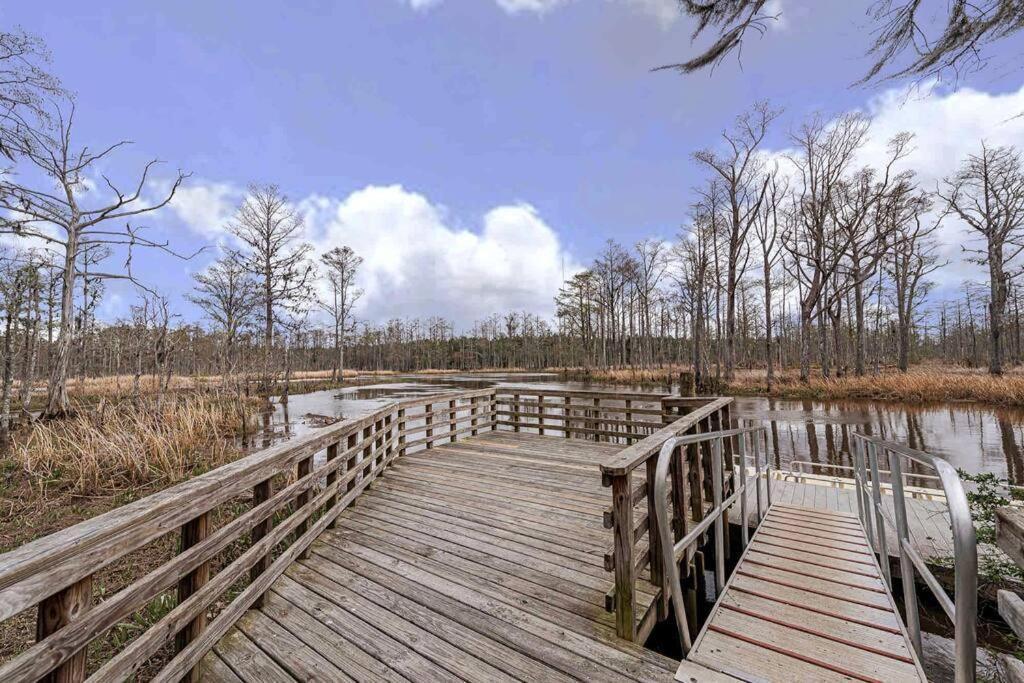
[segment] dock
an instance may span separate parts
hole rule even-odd
[[[687,659],[742,680],[873,681],[897,682],[926,680],[894,601],[884,581],[857,515],[775,503],[763,519]]]
[[[858,475],[856,491],[802,491],[810,484],[782,481],[771,469],[764,427],[735,425],[730,416],[732,399],[505,387],[419,397],[389,404],[366,416],[326,426],[0,555],[0,621],[35,612],[35,637],[0,665],[0,681],[118,681],[138,677],[160,681],[613,681],[824,680],[856,671],[861,680],[920,680],[918,627],[903,625],[893,607],[888,564],[874,561],[872,524],[862,525],[869,477]],[[163,563],[111,595],[101,589],[109,568],[168,538],[176,549]],[[685,638],[682,662],[644,646],[655,627],[673,618]],[[146,623],[102,662],[88,659],[89,644],[126,623]],[[693,608],[707,569],[714,574],[717,602],[710,618],[699,624]],[[833,659],[853,649],[849,670],[837,671]],[[731,528],[742,538],[738,556],[727,541]],[[839,508],[825,510],[796,495]],[[727,579],[726,563],[739,567]]]

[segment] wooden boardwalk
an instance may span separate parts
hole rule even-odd
[[[908,526],[915,549],[928,561],[946,561],[953,556],[953,542],[947,506],[943,500],[929,500],[907,497]],[[790,480],[777,480],[772,483],[773,499],[780,503],[856,515],[857,507],[854,489],[797,482]],[[890,557],[899,557],[895,534],[890,529],[886,539]],[[891,495],[882,495],[881,501],[891,520],[895,518],[894,499]]]
[[[856,515],[775,502],[759,528],[689,654],[688,660],[745,681],[921,681],[926,680]]]
[[[610,538],[601,520],[609,499],[601,486],[599,463],[622,447],[581,440],[496,431],[457,443],[443,445],[399,458],[311,547],[309,556],[294,563],[271,587],[260,609],[250,610],[204,660],[205,680],[243,681],[348,680],[491,681],[634,681],[671,680],[679,663],[616,637],[614,616],[604,606],[612,581],[602,562]],[[642,605],[654,599],[650,592],[638,596]]]

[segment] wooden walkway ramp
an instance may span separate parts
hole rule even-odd
[[[612,578],[602,564],[610,537],[601,520],[609,500],[597,465],[622,446],[520,433],[496,431],[398,458],[311,547],[308,556],[291,565],[271,586],[260,608],[249,610],[204,660],[204,681],[369,681],[392,680],[435,681],[672,681],[678,662],[616,637],[615,617],[604,608]],[[641,606],[653,600],[653,587],[639,598]]]
[[[768,511],[689,654],[688,661],[745,681],[926,681],[892,597],[885,584],[858,517],[854,514],[776,503]],[[680,670],[679,680],[702,680],[691,676],[685,664]]]

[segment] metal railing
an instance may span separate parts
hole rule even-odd
[[[708,530],[713,526],[716,594],[721,594],[725,584],[725,535],[724,512],[739,502],[741,519],[741,540],[744,550],[749,542],[747,490],[752,480],[756,488],[757,522],[758,526],[771,505],[770,464],[768,449],[767,432],[764,427],[748,427],[701,434],[673,437],[666,440],[660,450],[655,471],[654,484],[655,515],[661,553],[661,565],[669,588],[682,651],[685,657],[693,645],[683,596],[679,565],[681,555],[689,562],[693,552],[692,548],[699,543]],[[700,522],[676,541],[670,520],[668,482],[670,469],[674,455],[682,447],[707,442],[711,443],[712,505]],[[733,463],[732,471],[733,485],[731,494],[723,498],[724,482],[724,443],[727,439],[736,441],[738,446],[735,450],[739,463]],[[747,459],[753,459],[754,477],[748,477]],[[761,491],[762,470],[765,475],[765,496]],[[750,454],[746,451],[749,439]]]
[[[893,587],[889,563],[886,525],[895,531],[899,553],[907,627],[914,648],[921,657],[921,631],[916,589],[915,571],[919,574],[953,624],[955,631],[955,682],[960,683],[974,682],[976,676],[977,618],[977,552],[975,531],[966,494],[956,470],[944,459],[893,442],[855,433],[854,459],[858,512],[871,544],[879,553],[879,563],[888,586]],[[903,460],[921,464],[936,471],[946,498],[954,545],[955,597],[951,599],[914,546],[910,536],[903,482]],[[882,503],[879,461],[880,452],[887,458],[891,472],[890,478],[895,519],[891,519]]]
[[[823,470],[827,469],[853,473],[857,470],[854,466],[837,464],[819,463],[806,460],[793,460],[789,463],[792,475],[814,475],[813,469],[817,468]],[[942,478],[936,475],[932,475],[913,473],[903,473],[903,486],[911,486],[909,479],[916,479],[925,480],[938,483]],[[891,470],[880,469],[878,474],[891,475]]]

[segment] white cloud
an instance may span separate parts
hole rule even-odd
[[[295,202],[306,223],[306,240],[313,244],[317,256],[336,246],[348,245],[364,259],[357,282],[365,292],[355,314],[361,319],[378,322],[394,317],[426,317],[436,315],[451,318],[461,328],[497,312],[524,310],[549,318],[554,316],[553,300],[562,282],[563,272],[569,276],[581,268],[563,248],[555,231],[547,225],[533,206],[522,202],[494,207],[482,215],[478,229],[463,228],[444,209],[421,194],[393,185],[367,187],[342,198],[313,194]],[[213,237],[224,237],[224,224],[235,208],[241,189],[231,184],[195,182],[172,208],[193,231]]]
[[[922,188],[933,192],[945,177],[952,175],[970,154],[979,152],[982,140],[991,145],[1012,145],[1024,147],[1024,87],[1017,91],[1003,94],[991,94],[965,88],[951,93],[935,93],[927,97],[916,97],[903,90],[887,91],[870,102],[866,110],[873,118],[870,141],[861,154],[862,163],[881,164],[886,157],[886,142],[900,131],[915,133],[914,149],[900,168],[915,170]],[[932,276],[941,286],[956,286],[965,279],[982,277],[978,266],[965,261],[961,245],[967,244],[972,235],[965,224],[950,215],[943,220],[938,236],[941,255],[951,263]]]
[[[227,226],[245,193],[241,189],[229,183],[212,183],[189,179],[179,188],[169,206],[174,213],[191,229],[199,235],[213,241],[222,241],[227,235]]]
[[[364,258],[359,280],[365,292],[357,315],[370,320],[383,320],[391,317],[443,315],[464,326],[498,311],[526,310],[549,318],[553,313],[553,298],[562,282],[563,266],[568,274],[579,268],[573,259],[563,251],[556,232],[543,221],[535,208],[522,202],[493,208],[483,216],[480,231],[454,227],[446,211],[420,194],[394,186],[369,186],[341,200],[319,196],[309,197],[298,204],[305,214],[310,236],[319,254],[338,245],[348,245]]]
[[[408,0],[411,7],[415,10],[427,10],[439,4],[443,0]]]
[[[674,24],[681,14],[677,0],[607,0],[611,2],[618,2],[630,6],[640,13],[654,18],[662,27],[667,28]],[[575,0],[494,0],[495,4],[507,14],[512,16],[524,14],[543,15],[561,7],[569,4]],[[410,7],[415,10],[427,10],[441,4],[442,0],[407,0]],[[769,0],[777,4],[779,0]]]
[[[511,15],[522,13],[544,14],[560,6],[565,4],[567,0],[495,0],[497,4],[502,10]]]

